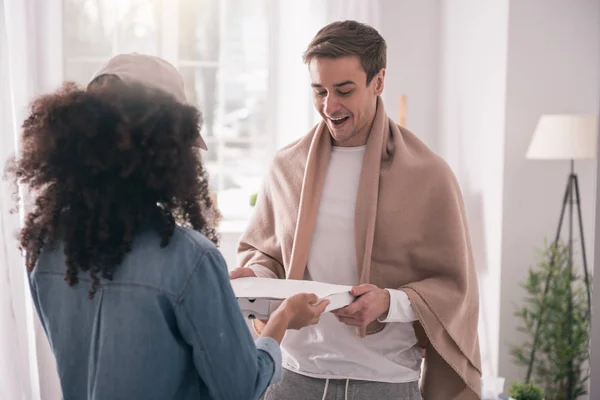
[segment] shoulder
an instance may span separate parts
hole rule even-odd
[[[395,150],[394,163],[401,163],[401,169],[408,173],[401,176],[407,177],[414,185],[418,185],[420,191],[424,193],[428,193],[432,199],[437,199],[461,196],[461,191],[456,176],[447,161],[428,146],[413,133],[404,127],[398,126],[393,126],[392,129],[398,137],[394,138]]]
[[[186,227],[176,226],[167,247],[160,247],[160,237],[156,232],[150,231],[146,232],[139,237],[132,251],[124,261],[123,265],[124,269],[120,275],[123,280],[145,284],[160,288],[166,292],[178,295],[184,291],[193,276],[202,275],[201,281],[205,281],[204,277],[216,274],[227,275],[227,266],[217,247],[201,233]]]
[[[272,166],[276,167],[298,160],[306,159],[314,133],[316,126],[310,132],[298,139],[286,145],[277,151],[273,159]]]
[[[185,227],[177,226],[172,237],[172,242],[169,246],[173,245],[175,247],[172,251],[186,253],[190,253],[187,264],[186,272],[191,273],[198,268],[208,268],[215,267],[227,271],[227,266],[225,261],[216,245],[198,231]]]
[[[267,177],[272,182],[274,178],[278,181],[289,181],[291,177],[290,175],[303,174],[306,164],[311,143],[318,126],[317,124],[307,134],[296,140],[286,145],[276,152],[271,163]]]
[[[177,225],[175,229],[171,240],[183,246],[188,246],[192,247],[197,251],[199,255],[206,252],[218,252],[218,250],[213,242],[212,242],[205,236],[199,232],[195,230],[185,227]]]
[[[221,287],[224,281],[229,281],[228,268],[223,256],[215,245],[201,233],[185,227],[177,227],[176,232],[173,236],[179,240],[184,241],[195,249],[193,261],[185,269],[184,279],[180,283],[182,284],[180,289],[178,298],[182,298],[188,292],[200,286],[206,290],[209,286],[213,288]]]
[[[452,182],[456,181],[455,175],[446,160],[434,151],[413,133],[402,126],[397,126],[402,139],[404,150],[403,158],[408,159],[409,164],[414,168],[416,173],[427,175],[428,181],[438,182]]]

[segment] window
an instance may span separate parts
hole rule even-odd
[[[203,114],[204,123],[202,134],[209,148],[202,156],[211,178],[211,187],[218,197],[218,204],[225,220],[245,220],[250,214],[249,195],[257,190],[273,150],[274,137],[267,114],[271,108],[269,91],[269,43],[270,23],[266,0],[63,0],[63,31],[64,79],[86,84],[99,66],[112,56],[126,51],[157,55],[173,63],[184,76],[188,100],[199,107]]]

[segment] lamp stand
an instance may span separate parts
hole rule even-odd
[[[574,171],[574,160],[570,160],[571,170],[568,178],[563,200],[557,231],[554,241],[554,245],[558,244],[567,206],[569,210],[568,215],[568,262],[569,274],[572,278],[573,260],[573,222],[574,204],[577,211],[585,281],[587,293],[588,312],[588,319],[591,311],[591,301],[588,271],[583,228],[578,177]],[[525,381],[529,382],[531,377],[541,326],[542,317],[537,322],[534,338],[530,355],[527,373]],[[578,377],[574,377],[572,365],[569,365],[568,388],[568,400],[574,400],[574,396],[575,382]],[[572,307],[573,303],[571,286],[570,285],[567,292],[568,300],[568,318],[572,319]],[[551,268],[545,283],[544,298],[546,297],[549,289],[553,269]],[[555,252],[553,252],[550,261],[550,265],[553,265],[555,261]],[[539,314],[543,315],[545,312],[543,303]],[[568,333],[568,341],[571,342],[571,332],[569,328]]]

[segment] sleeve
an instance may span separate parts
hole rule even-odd
[[[250,269],[252,269],[257,277],[265,278],[276,279],[278,278],[276,274],[270,269],[264,266],[256,264],[250,266]]]
[[[417,321],[418,319],[412,307],[407,294],[401,290],[391,289],[386,289],[390,295],[390,304],[388,313],[385,319],[379,319],[379,322],[385,323],[396,322],[407,323]]]
[[[231,287],[225,262],[220,253],[216,251],[208,251],[201,255],[193,270],[184,289],[177,302],[176,313],[179,327],[184,339],[193,349],[193,359],[199,375],[208,388],[211,398],[216,400],[259,399],[264,393],[269,384],[274,383],[281,378],[281,352],[279,344],[273,338],[260,338],[253,341]]]

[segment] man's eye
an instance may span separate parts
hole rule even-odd
[[[351,89],[350,91],[346,91],[346,92],[339,91],[338,93],[343,96],[348,95],[353,91]]]
[[[320,96],[323,96],[327,94],[327,92],[325,91],[317,91],[316,94]]]

